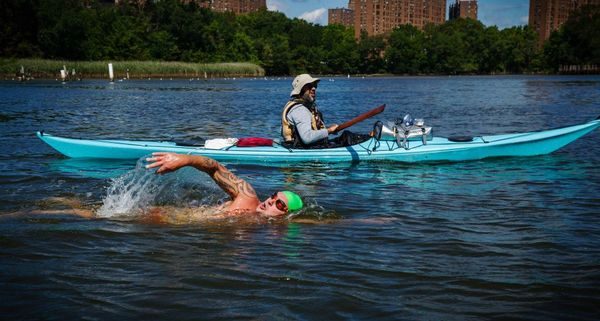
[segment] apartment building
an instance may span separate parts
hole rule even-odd
[[[266,4],[266,0],[210,0],[210,8],[215,11],[220,12],[232,12],[236,14],[240,14],[258,11],[267,8]]]
[[[449,12],[449,20],[452,20],[460,18],[469,18],[477,20],[477,16],[478,4],[476,0],[456,0],[455,3],[450,5]]]
[[[328,10],[328,25],[335,24],[339,24],[350,27],[354,26],[354,11],[350,9],[346,8],[333,8]]]
[[[405,24],[411,24],[418,28],[423,28],[427,23],[442,24],[445,22],[446,10],[446,0],[354,0],[350,9],[354,10],[354,18],[355,36],[359,38],[361,30],[365,30],[370,35],[375,35],[387,33],[397,26]]]
[[[538,34],[541,43],[549,38],[552,31],[557,30],[562,24],[566,22],[570,14],[575,10],[584,5],[600,5],[600,0],[530,0],[529,17],[529,26],[533,28]]]

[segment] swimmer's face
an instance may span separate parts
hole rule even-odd
[[[255,212],[262,214],[266,216],[278,216],[285,215],[288,211],[288,201],[285,195],[281,192],[277,192],[267,199],[258,205]]]

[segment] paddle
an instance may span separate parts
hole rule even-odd
[[[374,116],[384,111],[386,105],[384,104],[380,106],[360,115],[346,122],[339,125],[338,126],[334,133],[336,133],[355,124],[365,120]]]

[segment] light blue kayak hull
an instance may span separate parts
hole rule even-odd
[[[58,137],[41,132],[36,133],[38,137],[59,152],[71,158],[104,159],[137,159],[155,152],[172,152],[207,156],[220,161],[226,161],[263,164],[275,162],[282,163],[315,162],[329,163],[333,162],[388,161],[412,163],[416,162],[465,161],[495,157],[530,156],[548,154],[572,142],[600,126],[600,119],[583,124],[544,131],[475,137],[472,142],[452,142],[445,138],[435,137],[424,145],[419,141],[411,141],[408,149],[398,146],[395,141],[377,141],[373,139],[357,145],[346,147],[327,149],[288,149],[281,146],[265,147],[232,147],[228,149],[209,149],[202,147],[180,146],[172,142],[115,140],[89,140]]]

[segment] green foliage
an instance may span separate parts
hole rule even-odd
[[[128,72],[131,78],[144,78],[158,76],[164,77],[173,76],[196,78],[203,78],[205,74],[209,77],[234,76],[260,76],[264,75],[264,69],[254,64],[248,63],[223,63],[207,64],[176,62],[138,61],[121,61],[117,62],[113,62],[115,77],[120,78],[125,77]],[[0,74],[9,75],[14,75],[19,71],[21,66],[26,66],[26,72],[36,77],[59,77],[59,70],[66,66],[68,71],[75,70],[79,77],[108,77],[108,72],[107,65],[110,61],[71,61],[36,59],[0,59]]]
[[[359,59],[357,42],[354,39],[354,35],[352,30],[340,25],[329,25],[324,28],[322,39],[323,47],[325,56],[322,62],[325,66],[324,72],[329,73],[355,73],[359,71],[357,67]]]
[[[0,56],[9,57],[28,57],[41,55],[37,39],[38,27],[36,19],[31,19],[36,16],[35,4],[35,0],[5,0],[0,3],[0,40]]]
[[[389,46],[385,53],[385,59],[387,63],[388,70],[395,74],[415,74],[422,71],[427,59],[427,51],[425,47],[425,34],[412,25],[403,25],[393,30],[389,38]]]
[[[0,57],[12,58],[33,57],[74,60],[147,60],[213,63],[232,61],[252,62],[261,65],[269,75],[285,75],[302,73],[331,74],[364,73],[427,74],[518,73],[548,69],[556,71],[561,64],[600,64],[600,41],[596,31],[600,29],[599,7],[586,7],[579,11],[558,31],[552,34],[542,50],[534,31],[527,27],[516,27],[500,30],[495,26],[487,27],[478,21],[467,19],[458,19],[439,25],[429,25],[421,30],[409,25],[400,26],[386,35],[368,36],[364,33],[356,41],[353,29],[338,25],[320,26],[298,19],[289,19],[281,13],[264,10],[237,16],[230,13],[219,13],[200,7],[194,0],[186,4],[179,0],[146,1],[144,5],[132,5],[130,1],[121,1],[120,6],[97,0],[2,0],[0,4]]]
[[[600,30],[600,6],[584,6],[570,16],[568,21],[557,31],[553,32],[543,48],[546,66],[552,70],[557,71],[560,65],[596,65],[600,64],[600,36],[597,31]]]
[[[527,27],[514,27],[503,30],[502,32],[505,42],[503,48],[504,66],[506,71],[513,73],[518,73],[530,70],[535,70],[539,54],[538,51],[538,40],[537,36],[533,30]]]
[[[358,45],[359,63],[358,67],[361,72],[371,74],[387,72],[384,57],[384,52],[386,52],[386,43],[385,38],[381,35],[370,37],[363,31]],[[394,51],[395,47],[390,46],[387,51]],[[392,73],[399,73],[397,72],[390,69]]]

